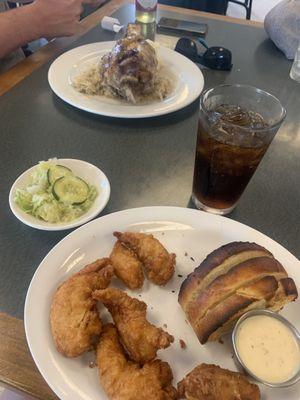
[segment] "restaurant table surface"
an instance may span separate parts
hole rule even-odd
[[[54,157],[82,159],[94,164],[103,170],[111,182],[111,199],[101,215],[128,208],[159,205],[193,207],[190,200],[192,184],[198,112],[198,100],[188,107],[175,113],[151,119],[125,120],[96,116],[69,106],[52,93],[47,80],[48,63],[28,77],[0,98],[0,121],[1,143],[0,150],[1,174],[0,219],[0,311],[22,319],[26,293],[31,279],[38,265],[53,246],[66,235],[68,231],[53,232],[41,231],[28,227],[16,219],[9,209],[8,196],[11,185],[22,172],[39,161]],[[299,258],[300,182],[300,85],[288,78],[291,64],[266,36],[263,28],[230,23],[225,21],[202,18],[209,26],[207,41],[209,45],[219,45],[229,48],[233,55],[233,69],[229,72],[204,70],[205,89],[222,83],[240,83],[249,84],[267,90],[279,98],[287,109],[287,118],[270,147],[257,171],[240,200],[236,210],[228,217],[246,224],[266,234],[280,243]],[[89,43],[114,39],[114,34],[97,26],[76,42],[72,44],[70,48]],[[134,7],[128,4],[114,14],[123,24],[134,20]],[[177,13],[161,11],[160,15],[181,18]]]

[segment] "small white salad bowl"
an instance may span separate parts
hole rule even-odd
[[[97,167],[85,161],[74,159],[55,159],[56,163],[70,168],[74,174],[85,180],[88,184],[93,185],[98,189],[98,195],[88,211],[80,217],[70,222],[64,223],[51,223],[41,220],[30,215],[25,212],[15,203],[14,199],[17,189],[25,188],[28,185],[31,173],[38,166],[36,165],[30,168],[18,177],[12,186],[9,195],[9,204],[12,212],[20,221],[29,226],[37,229],[51,231],[56,231],[70,229],[82,225],[86,223],[98,215],[105,208],[110,196],[110,184],[108,179],[104,173]]]

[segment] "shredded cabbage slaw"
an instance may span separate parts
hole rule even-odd
[[[98,194],[96,187],[88,184],[89,188],[88,196],[85,202],[79,205],[67,204],[61,201],[56,200],[52,193],[52,185],[49,183],[47,173],[49,168],[58,164],[54,161],[50,160],[48,161],[41,161],[31,174],[29,184],[23,189],[17,189],[14,200],[19,207],[26,213],[44,221],[52,223],[61,223],[70,222],[78,218],[88,211],[94,202]]]

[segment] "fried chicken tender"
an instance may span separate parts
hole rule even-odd
[[[50,322],[52,334],[54,340],[58,351],[67,357],[75,357],[92,348],[94,338],[101,333],[102,326],[96,306],[96,301],[92,297],[92,292],[97,289],[105,289],[109,284],[113,274],[113,269],[108,258],[104,258],[98,260],[93,263],[88,265],[59,286],[52,300],[50,315]]]
[[[258,386],[249,382],[245,376],[239,373],[228,370],[212,364],[200,364],[189,373],[182,381],[178,383],[178,387],[179,397],[191,400],[260,400],[260,392]]]
[[[135,252],[144,266],[146,275],[149,280],[158,285],[165,285],[170,280],[174,273],[175,267],[175,261],[176,255],[173,253],[170,254],[164,247],[153,235],[133,232],[114,232],[114,236],[116,237],[129,248]]]
[[[99,370],[100,381],[110,400],[175,400],[177,396],[176,390],[171,384],[173,377],[171,369],[168,363],[157,360],[147,363],[142,367],[135,363],[127,360],[123,349],[118,337],[117,328],[112,324],[108,324],[103,326],[103,331],[97,349],[97,362]]]
[[[144,276],[142,268],[142,264],[137,257],[133,251],[126,247],[119,241],[117,241],[114,246],[112,251],[110,255],[110,259],[113,266],[115,275],[129,288],[132,290],[140,288],[143,286]]]
[[[125,347],[131,359],[138,363],[143,364],[152,360],[156,357],[156,354],[159,349],[168,347],[174,340],[173,336],[149,323],[146,318],[146,313],[147,305],[143,302],[129,296],[124,292],[115,288],[108,288],[104,290],[98,290],[93,293],[94,299],[100,300],[107,308],[111,314],[120,335],[121,340]]]

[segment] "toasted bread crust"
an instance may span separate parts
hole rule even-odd
[[[206,342],[212,333],[221,327],[234,316],[242,314],[244,309],[257,302],[263,300],[267,301],[273,297],[278,287],[278,283],[275,277],[271,276],[266,276],[259,281],[240,289],[235,293],[224,301],[220,303],[210,311],[201,319],[199,324],[194,324],[194,328],[199,340],[202,344]]]
[[[293,301],[297,298],[298,294],[297,289],[294,282],[291,278],[282,278],[278,283],[278,287],[271,299],[263,299],[253,302],[247,307],[241,310],[230,318],[221,326],[217,329],[208,337],[207,341],[212,341],[217,340],[225,334],[229,333],[233,328],[237,319],[241,317],[245,313],[252,310],[259,309],[267,308],[273,311],[279,311],[283,308],[286,303]]]
[[[207,310],[225,299],[242,287],[248,286],[267,276],[275,276],[278,280],[287,276],[286,272],[280,263],[273,258],[265,257],[256,257],[258,258],[251,259],[234,266],[230,271],[225,274],[221,275],[212,282],[195,300],[188,310],[189,319],[193,320],[201,318],[204,316]]]
[[[254,243],[242,242],[233,242],[221,247],[210,254],[182,284],[179,295],[179,302],[199,339],[202,344],[209,340],[217,340],[231,329],[237,319],[246,312],[252,309],[267,308],[276,311],[280,310],[286,303],[297,298],[297,289],[293,280],[289,278],[284,268],[273,256],[269,251]]]
[[[274,311],[278,311],[283,308],[286,303],[289,302],[296,300],[298,296],[298,292],[295,283],[291,278],[287,277],[288,278],[281,279],[278,283],[278,288],[274,296],[270,301],[268,305],[269,308]]]
[[[265,256],[268,257],[273,257],[272,253],[271,253],[263,247],[255,243],[245,242],[232,242],[220,247],[209,254],[199,266],[190,274],[188,276],[182,284],[179,293],[178,301],[184,307],[184,305],[193,300],[193,293],[196,289],[198,294],[200,294],[201,290],[211,282],[214,278],[228,270],[235,265],[248,259]],[[209,276],[213,273],[212,277]]]

